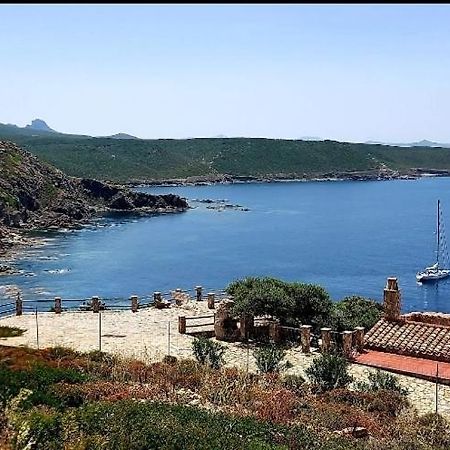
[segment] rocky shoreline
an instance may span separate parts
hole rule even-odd
[[[143,180],[133,180],[122,185],[125,187],[138,187],[161,186],[165,187],[190,186],[200,186],[220,184],[237,184],[260,183],[268,183],[326,181],[374,181],[397,180],[414,180],[427,177],[450,177],[450,171],[437,169],[425,169],[417,168],[402,172],[386,169],[370,171],[335,172],[320,174],[302,174],[304,175],[281,174],[270,176],[249,176],[221,175],[195,176],[183,178],[155,179]]]
[[[37,230],[52,230],[81,228],[100,215],[109,212],[129,213],[142,215],[183,212],[190,207],[185,199],[173,194],[155,195],[132,191],[128,188],[86,178],[81,179],[67,176],[57,169],[40,161],[36,157],[20,148],[16,144],[0,140],[0,255],[4,258],[14,250],[24,246],[35,245],[40,240],[26,235],[26,232]],[[9,273],[12,268],[4,267],[0,273]]]

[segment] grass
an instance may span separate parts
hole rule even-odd
[[[14,327],[4,326],[0,326],[0,338],[4,338],[15,337],[21,336],[26,330]]]

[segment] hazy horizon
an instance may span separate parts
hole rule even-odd
[[[310,135],[332,140],[355,142],[376,141],[402,143],[422,141],[450,142],[447,118],[450,114],[449,62],[450,48],[450,5],[346,5],[1,5],[0,35],[3,66],[0,75],[1,122],[24,126],[36,118],[44,119],[54,130],[66,133],[105,136],[123,132],[142,138],[184,138],[224,136],[299,139]]]

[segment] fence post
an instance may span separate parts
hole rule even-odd
[[[439,378],[438,374],[439,368],[438,363],[436,363],[436,371],[435,390],[435,413],[437,416],[438,412],[438,388]]]
[[[100,307],[100,301],[98,296],[93,296],[92,299],[92,304],[93,312],[95,313],[99,313]]]
[[[39,333],[38,316],[38,310],[36,306],[35,310],[35,314],[36,332],[36,336],[37,348],[39,351]]]
[[[131,311],[134,313],[138,312],[139,302],[138,296],[134,295],[130,297],[131,303]]]
[[[168,352],[168,356],[170,356],[170,352],[171,338],[171,324],[169,320],[168,322]]]
[[[252,337],[254,333],[254,316],[250,315],[243,315],[240,319],[240,335],[242,340],[244,340],[248,341],[248,339]]]
[[[321,333],[321,351],[322,353],[326,353],[330,352],[331,346],[331,328],[324,327],[320,329]]]
[[[20,298],[20,293],[17,293],[16,304],[16,316],[21,316],[23,312],[23,301],[21,297]]]
[[[311,330],[312,326],[310,325],[301,325],[300,329],[301,339],[302,352],[305,353],[310,353],[310,348]]]
[[[281,328],[278,322],[272,322],[270,323],[269,334],[270,332],[270,337],[274,342],[275,343],[279,343],[281,340]]]
[[[102,349],[102,334],[101,336],[102,330],[102,315],[100,311],[96,311],[99,312],[99,324],[98,328],[99,336],[98,335],[99,343],[99,350],[101,353]]]
[[[355,330],[355,346],[358,352],[360,352],[363,350],[364,344],[364,331],[365,331],[364,327],[356,327]]]
[[[184,316],[179,316],[178,321],[178,330],[180,334],[186,334],[186,317]]]
[[[202,299],[202,286],[197,286],[195,287],[196,293],[196,299],[197,301],[201,301]]]
[[[343,337],[343,352],[346,357],[350,357],[352,352],[352,340],[353,332],[351,331],[343,331],[342,335]]]
[[[208,309],[214,309],[215,307],[215,294],[214,292],[210,292],[207,294],[208,304]]]
[[[62,301],[60,297],[55,297],[55,305],[54,310],[55,308],[55,314],[61,314],[62,310]]]

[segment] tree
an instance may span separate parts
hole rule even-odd
[[[314,329],[318,329],[328,323],[333,309],[333,303],[325,289],[318,285],[301,283],[286,283],[286,288],[289,301],[289,308],[290,312],[287,318],[287,323],[295,326],[301,324],[312,325]]]
[[[345,298],[339,302],[334,303],[333,308],[331,322],[331,326],[338,331],[351,330],[359,326],[363,326],[366,331],[373,327],[378,320],[382,317],[383,311],[383,306],[379,303],[373,300],[358,296],[345,297]]]
[[[235,303],[233,313],[241,317],[246,315],[261,316],[268,315],[278,319],[283,324],[297,326],[301,324],[310,324],[316,329],[330,321],[332,309],[332,303],[327,292],[322,287],[313,284],[295,283],[289,283],[274,278],[266,277],[258,278],[253,276],[232,282],[226,291],[233,296]]]
[[[248,277],[241,280],[237,280],[231,283],[227,288],[227,292],[234,297],[235,304],[233,313],[239,316],[249,315],[258,316],[269,315],[281,319],[286,318],[290,312],[288,297],[286,293],[285,283],[283,281],[268,277],[256,278],[258,277]]]

